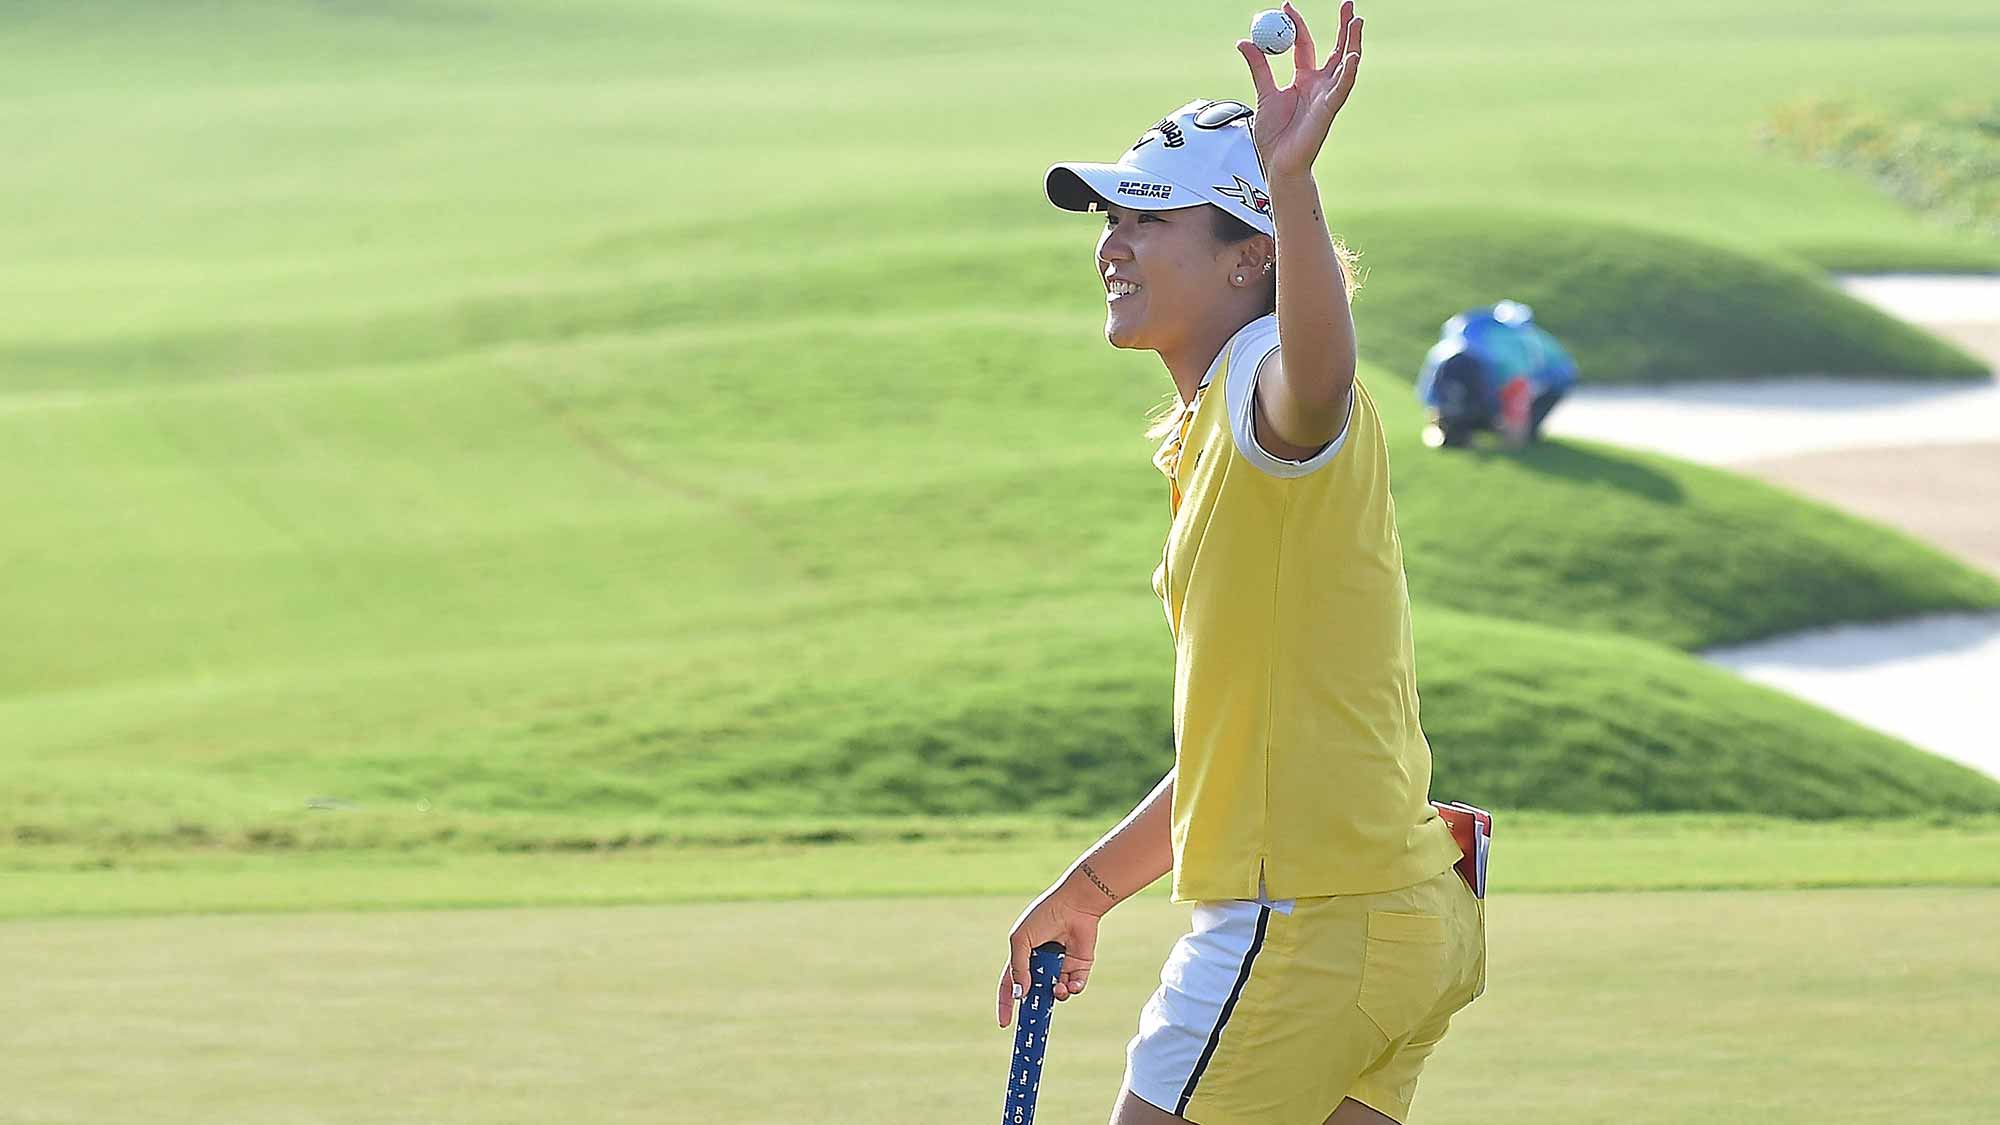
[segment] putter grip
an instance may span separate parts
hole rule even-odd
[[[1031,984],[1017,1006],[1015,1042],[1002,1125],[1032,1125],[1041,1075],[1049,1025],[1055,1003],[1053,988],[1061,970],[1064,948],[1060,943],[1051,941],[1036,948],[1030,955]]]

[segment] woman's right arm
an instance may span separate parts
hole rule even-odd
[[[1063,1001],[1082,990],[1093,963],[1098,919],[1113,906],[1139,892],[1172,869],[1171,816],[1177,770],[1170,770],[1155,788],[1136,808],[1073,863],[1061,879],[1030,904],[1018,919],[1009,937],[1010,957],[1001,974],[997,1001],[999,1026],[1008,1026],[1018,988],[1024,991],[1031,980],[1028,964],[1030,951],[1045,941],[1058,941],[1064,945],[1063,971],[1055,985],[1055,998]]]

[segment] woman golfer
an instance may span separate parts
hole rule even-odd
[[[1337,49],[1323,67],[1297,11],[1293,84],[1280,89],[1258,49],[1239,41],[1258,94],[1255,110],[1234,102],[1192,102],[1157,123],[1114,164],[1061,163],[1048,170],[1045,189],[1056,207],[1105,214],[1095,262],[1107,288],[1107,338],[1114,347],[1157,351],[1179,392],[1154,460],[1169,479],[1172,521],[1155,581],[1175,645],[1175,767],[1139,806],[1020,914],[999,984],[998,1023],[1007,1027],[1035,945],[1058,940],[1068,950],[1055,998],[1080,994],[1092,968],[1100,916],[1171,869],[1173,902],[1193,904],[1192,931],[1179,939],[1139,1020],[1112,1125],[1185,1120],[1208,1125],[1309,1125],[1406,1120],[1420,1070],[1454,1013],[1484,991],[1484,907],[1453,868],[1462,852],[1428,800],[1432,757],[1419,725],[1408,600],[1381,420],[1359,382],[1345,265],[1331,242],[1311,168],[1359,70],[1363,22],[1343,4]]]

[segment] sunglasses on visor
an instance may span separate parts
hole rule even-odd
[[[1208,103],[1195,113],[1194,122],[1197,126],[1206,129],[1217,129],[1254,114],[1254,109],[1240,102],[1232,101],[1214,101]]]

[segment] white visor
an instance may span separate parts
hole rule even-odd
[[[1051,165],[1045,176],[1045,193],[1055,206],[1070,211],[1097,211],[1112,203],[1139,210],[1163,210],[1213,204],[1265,234],[1275,234],[1267,187],[1252,139],[1253,110],[1239,102],[1196,101],[1187,103],[1149,129],[1114,164],[1067,162]]]

